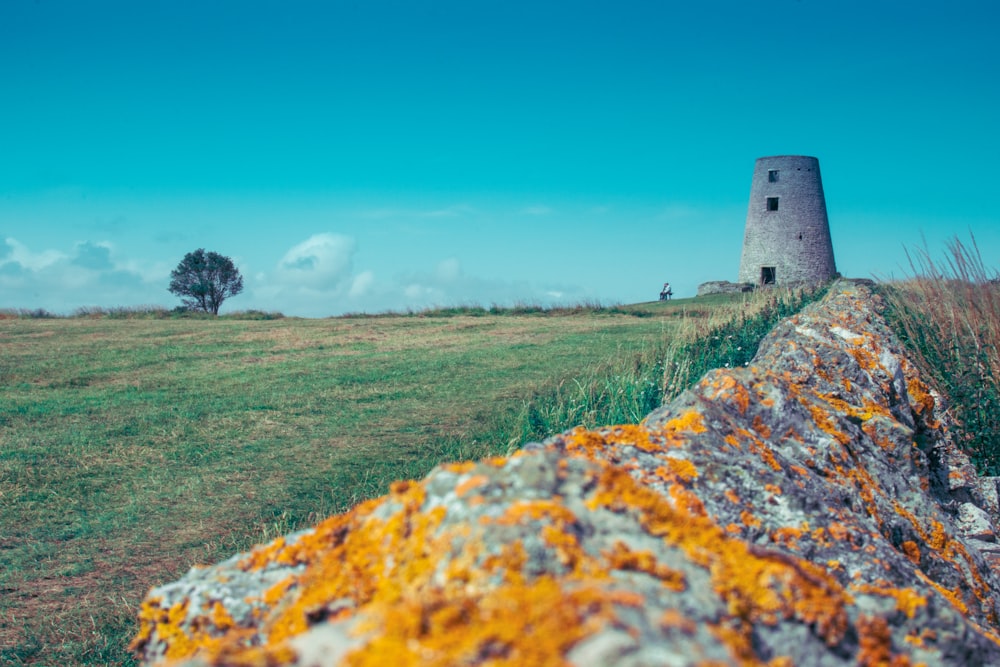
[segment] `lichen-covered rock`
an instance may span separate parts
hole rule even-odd
[[[936,403],[878,314],[878,301],[865,286],[840,281],[826,300],[775,327],[750,367],[709,373],[693,388],[637,425],[571,431],[525,447],[512,457],[440,466],[421,482],[397,482],[388,495],[326,520],[309,531],[279,540],[149,592],[134,646],[147,664],[176,661],[187,665],[775,665],[1000,665],[1000,581],[987,564],[995,544],[996,484],[978,480],[952,442]]]

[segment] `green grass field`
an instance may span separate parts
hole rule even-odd
[[[557,313],[443,311],[431,316],[353,317],[321,320],[175,319],[88,317],[47,319],[8,316],[0,324],[0,664],[133,664],[127,649],[138,604],[150,586],[173,580],[194,564],[212,562],[385,492],[393,479],[422,477],[436,463],[503,453],[523,441],[583,422],[633,415],[709,366],[749,359],[758,338],[791,307],[770,297],[721,297],[610,309],[579,308]]]

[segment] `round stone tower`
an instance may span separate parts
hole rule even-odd
[[[753,176],[739,276],[740,283],[786,285],[790,284],[827,281],[837,275],[818,158],[805,156],[772,156],[757,159]]]

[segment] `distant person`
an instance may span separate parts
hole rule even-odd
[[[672,291],[669,282],[665,283],[664,284],[660,294],[660,301],[670,300],[672,296]]]

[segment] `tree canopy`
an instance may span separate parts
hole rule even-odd
[[[217,314],[224,300],[241,292],[243,288],[243,278],[230,258],[217,253],[200,249],[187,253],[178,265],[171,273],[170,292],[181,297],[184,306],[196,310]]]

